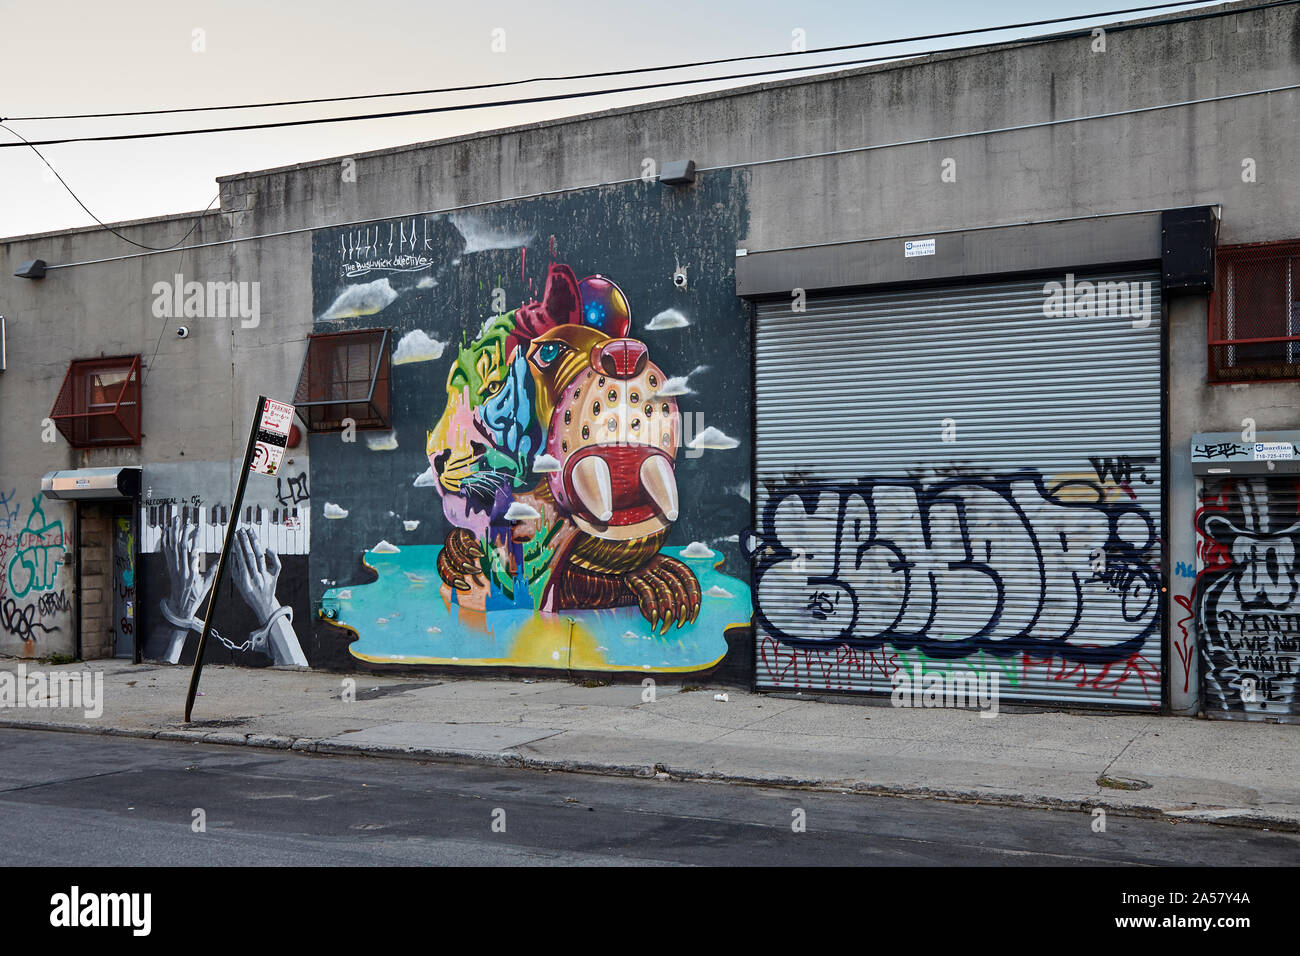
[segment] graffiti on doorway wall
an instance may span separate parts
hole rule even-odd
[[[0,652],[26,656],[71,651],[74,631],[70,626],[72,605],[69,599],[69,578],[64,569],[67,559],[63,520],[49,515],[59,504],[46,501],[40,494],[26,500],[12,490],[6,495],[0,495],[0,520],[7,529],[0,534]],[[28,511],[23,519],[24,505]]]
[[[1300,715],[1297,681],[1300,677],[1300,584],[1300,512],[1297,508],[1300,485],[1294,478],[1206,479],[1202,486],[1196,524],[1201,571],[1196,580],[1193,603],[1200,654],[1206,713],[1250,719],[1296,720]]]
[[[378,581],[326,591],[322,613],[359,635],[351,653],[370,661],[500,664],[604,670],[697,670],[715,665],[726,654],[725,628],[745,624],[751,610],[744,582],[721,573],[719,557],[704,543],[664,547],[681,508],[675,469],[684,434],[676,397],[688,390],[653,361],[648,344],[632,334],[631,305],[619,285],[601,274],[580,279],[567,264],[551,262],[542,298],[478,322],[475,337],[459,349],[446,376],[444,400],[432,413],[426,439],[427,477],[448,527],[441,545],[396,547],[385,541],[364,556]]]
[[[753,539],[761,682],[836,689],[874,679],[886,681],[901,667],[1000,669],[1011,689],[1031,679],[1074,683],[1080,690],[1107,690],[1159,703],[1159,544],[1155,520],[1128,483],[1077,477],[1049,478],[1027,469],[1003,474],[865,478],[855,482],[795,481],[770,486],[762,499],[759,530]]]

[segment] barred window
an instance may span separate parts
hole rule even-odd
[[[294,402],[298,413],[312,432],[340,431],[346,427],[345,419],[351,419],[358,430],[390,428],[390,376],[389,333],[387,329],[364,329],[311,335],[297,385]]]
[[[139,445],[142,439],[141,420],[140,355],[72,361],[69,365],[50,415],[58,430],[71,445],[79,448],[113,446]]]
[[[1210,302],[1209,355],[1209,378],[1211,382],[1244,382],[1300,379],[1300,241],[1220,247],[1217,252],[1215,289]]]

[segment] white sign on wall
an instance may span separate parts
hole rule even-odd
[[[256,473],[274,476],[278,473],[284,454],[294,415],[294,405],[265,399],[261,412],[250,470]]]
[[[925,256],[934,255],[936,247],[936,241],[933,237],[928,239],[913,240],[905,242],[905,257]]]

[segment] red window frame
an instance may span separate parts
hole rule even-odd
[[[141,419],[142,408],[140,375],[141,355],[133,355],[76,360],[70,363],[49,416],[61,434],[73,447],[82,448],[138,445],[142,442]],[[113,381],[103,381],[113,375]]]
[[[1300,381],[1300,240],[1260,243],[1220,247],[1216,252],[1216,282],[1209,304],[1208,377],[1210,384],[1222,384]]]

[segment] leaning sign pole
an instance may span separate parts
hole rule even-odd
[[[231,517],[226,532],[215,575],[210,589],[207,610],[194,660],[184,711],[184,721],[189,724],[200,679],[206,645],[212,629],[215,611],[228,557],[238,525],[249,473],[254,472],[273,476],[277,474],[286,447],[295,410],[294,406],[259,396],[257,408],[250,431],[234,497],[231,507]]]

